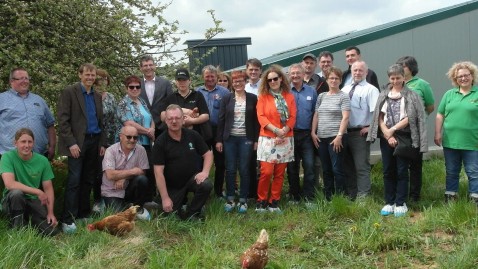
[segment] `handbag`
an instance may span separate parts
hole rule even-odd
[[[393,156],[399,157],[411,160],[415,160],[419,159],[420,155],[419,148],[413,147],[411,136],[410,132],[399,131],[395,131],[393,136],[397,140],[397,144],[394,149]],[[391,108],[390,103],[387,98],[388,108],[387,106],[388,113],[393,116],[391,117],[393,126],[396,124],[393,115]]]
[[[394,134],[394,136],[398,142],[394,149],[393,156],[397,156],[403,158],[405,158],[411,160],[415,160],[419,159],[420,153],[418,148],[413,147],[411,138],[410,133],[401,132],[397,130]]]

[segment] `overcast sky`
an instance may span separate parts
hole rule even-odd
[[[217,38],[251,37],[253,44],[248,46],[248,56],[261,59],[280,52],[355,30],[360,30],[442,8],[466,2],[462,0],[403,0],[399,1],[367,0],[363,1],[351,0],[334,0],[330,1],[316,0],[278,0],[272,1],[250,0],[173,0],[171,6],[167,8],[163,15],[168,21],[178,20],[181,28],[189,32],[183,39],[181,43],[190,39],[202,39],[206,28],[212,26],[212,21],[206,10],[214,9],[217,19],[222,20],[221,26],[227,31],[215,37]],[[179,48],[186,48],[184,44]]]

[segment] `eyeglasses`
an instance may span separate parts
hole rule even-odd
[[[22,77],[20,78],[12,78],[13,80],[20,81],[28,81],[31,79],[28,77]]]
[[[340,78],[338,77],[330,77],[327,79],[333,81],[336,80],[340,80]]]
[[[267,79],[267,83],[268,81],[269,83],[273,81],[278,81],[279,79],[279,77],[275,77],[273,78]]]
[[[141,86],[139,85],[130,85],[127,87],[131,90],[136,89],[140,90],[138,89],[141,89]]]
[[[472,75],[470,74],[464,74],[466,75],[457,76],[456,79],[459,80],[463,79],[467,79]]]
[[[223,83],[228,83],[228,80],[218,80],[218,82]]]
[[[233,81],[233,84],[236,84],[245,83],[245,80],[237,80]]]
[[[121,134],[123,135],[128,139],[126,140],[131,140],[132,139],[136,141],[138,140],[138,136],[136,136]]]

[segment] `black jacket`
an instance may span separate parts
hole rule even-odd
[[[369,69],[366,77],[366,81],[374,86],[378,89],[380,90],[381,89],[379,83],[378,84],[378,79],[376,74],[373,70]],[[349,66],[348,70],[344,72],[342,77],[342,81],[339,87],[341,89],[343,88],[345,81],[346,77],[350,74],[351,74],[351,66]]]

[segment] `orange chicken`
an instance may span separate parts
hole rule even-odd
[[[246,269],[264,269],[268,261],[268,243],[269,239],[268,234],[265,229],[262,229],[258,238],[256,242],[248,249],[241,255],[241,268]]]
[[[122,236],[132,231],[135,225],[134,221],[136,217],[137,211],[138,206],[132,206],[124,211],[104,218],[104,219],[88,225],[87,227],[89,231],[97,230],[102,231],[106,231],[113,235]]]

